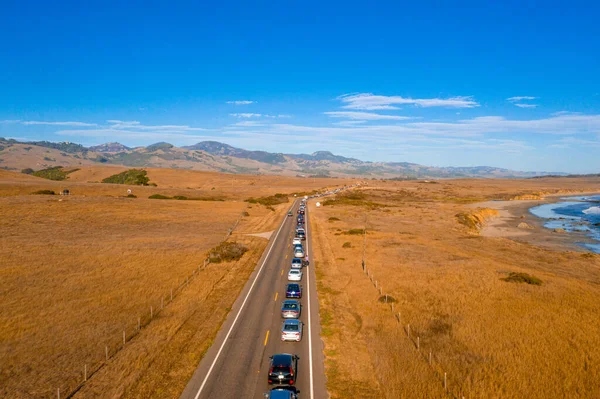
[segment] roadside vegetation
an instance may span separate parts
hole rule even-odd
[[[248,251],[247,247],[240,243],[234,242],[223,242],[214,248],[210,251],[208,256],[211,263],[216,263],[229,262],[238,260]]]
[[[542,285],[542,281],[538,278],[534,276],[524,273],[510,272],[508,277],[500,279],[507,282],[524,283],[531,285]]]
[[[33,195],[56,195],[56,193],[52,190],[39,190],[34,192],[30,193]]]
[[[249,198],[245,201],[252,204],[260,204],[265,206],[270,207],[284,203],[288,203],[289,201],[288,195],[279,193],[270,196],[255,198]]]

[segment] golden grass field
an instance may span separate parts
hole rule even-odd
[[[371,182],[362,191],[365,197],[352,200],[347,198],[319,208],[310,206],[328,386],[332,398],[391,398],[444,397],[443,376],[447,372],[448,397],[483,398],[515,398],[600,397],[600,255],[565,250],[561,247],[544,249],[524,241],[483,237],[474,229],[458,223],[458,213],[478,214],[473,204],[480,201],[559,192],[600,192],[600,179],[456,180],[433,183],[407,182]],[[366,245],[367,268],[382,291],[395,299],[394,312],[361,269],[364,235],[345,234],[351,229],[361,229],[367,226]],[[541,286],[501,281],[510,272],[525,272],[541,279]],[[411,339],[407,338],[406,325],[410,323]],[[430,350],[433,358],[432,367],[428,363]],[[415,349],[418,336],[421,350]]]
[[[112,167],[92,167],[72,173],[68,181],[56,182],[12,172],[0,171],[0,294],[3,304],[0,316],[0,397],[21,398],[42,397],[55,398],[59,388],[63,397],[84,379],[84,366],[91,370],[105,362],[105,346],[109,347],[110,359],[74,397],[178,398],[267,244],[267,239],[246,235],[271,231],[279,223],[290,204],[276,205],[272,211],[261,205],[243,202],[245,198],[315,189],[346,182],[340,179],[301,179],[276,177],[219,175],[210,173],[155,169],[149,170],[150,181],[159,187],[134,187],[110,184],[90,183],[124,170]],[[229,240],[243,243],[250,249],[239,261],[211,265],[202,271],[170,302],[170,289],[179,287],[203,262],[209,249],[216,246],[240,217],[240,223]],[[150,200],[148,196],[154,193],[222,198],[226,201],[196,201]],[[139,316],[143,324],[149,320],[150,306],[156,313],[161,306],[161,298],[165,308],[134,338]],[[43,188],[58,191],[69,187],[72,196],[28,195]],[[119,351],[123,329],[127,336],[127,344]],[[130,187],[139,198],[123,198]]]

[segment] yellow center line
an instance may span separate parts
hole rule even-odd
[[[274,299],[276,301],[278,297],[278,292],[276,292]]]
[[[284,271],[284,269],[282,269],[281,272],[281,277],[283,275]]]
[[[264,342],[264,346],[268,345],[267,344],[270,332],[270,330],[267,330],[266,336]]]
[[[286,261],[288,259],[288,255],[286,255],[285,257]]]

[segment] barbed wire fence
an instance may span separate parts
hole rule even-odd
[[[178,284],[155,300],[148,304],[145,312],[136,316],[133,321],[123,326],[122,331],[102,343],[104,344],[99,345],[97,355],[92,359],[82,364],[79,373],[79,377],[67,382],[56,388],[55,394],[58,399],[69,399],[76,395],[85,385],[90,378],[101,370],[122,350],[154,320],[159,317],[163,310],[175,300],[200,274],[210,263],[210,250],[201,263],[187,276]],[[247,211],[247,205],[236,221],[228,231],[223,241],[227,241],[239,224]],[[55,395],[51,392],[49,396]]]
[[[460,387],[449,385],[450,376],[447,370],[443,366],[439,357],[434,354],[433,349],[428,349],[422,346],[420,338],[422,331],[417,325],[411,325],[409,320],[403,320],[401,310],[395,306],[393,298],[384,292],[383,287],[375,277],[373,273],[367,266],[366,254],[367,238],[367,214],[365,214],[365,220],[363,232],[363,244],[362,259],[361,263],[363,272],[373,285],[379,294],[378,302],[381,302],[386,305],[397,322],[398,326],[404,331],[406,338],[410,341],[422,360],[426,361],[436,376],[438,382],[442,384],[444,390],[447,396],[454,399],[463,399],[465,398]]]

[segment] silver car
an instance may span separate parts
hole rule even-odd
[[[296,319],[300,317],[301,311],[301,305],[299,301],[295,300],[286,300],[282,302],[281,313],[282,318],[287,319]]]
[[[303,328],[303,324],[301,321],[294,319],[284,320],[282,327],[281,334],[281,341],[294,341],[299,342],[302,338]]]
[[[303,246],[296,246],[294,249],[294,256],[298,258],[303,258],[304,256],[304,251],[302,247]]]

